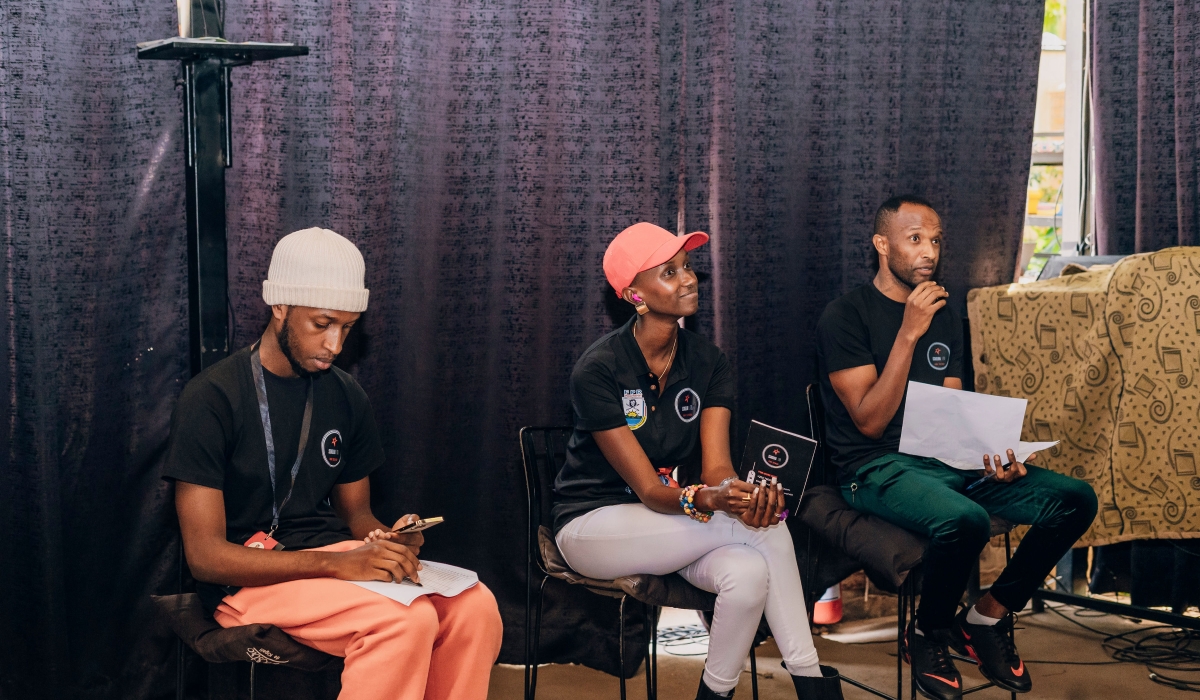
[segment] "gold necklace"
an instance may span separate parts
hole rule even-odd
[[[661,373],[656,373],[655,375],[660,384],[662,384],[662,379],[669,370],[675,356],[677,347],[678,333],[678,329],[674,335],[671,351],[668,358]],[[636,322],[633,326],[633,335],[636,342]],[[649,366],[648,359],[646,364]],[[649,369],[653,372],[652,368]]]

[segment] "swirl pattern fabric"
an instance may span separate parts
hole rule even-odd
[[[1136,539],[1200,537],[1200,474],[1197,470],[1200,434],[1196,427],[1200,398],[1200,351],[1196,348],[1200,323],[1200,248],[1180,248],[1127,257],[1112,267],[1095,267],[1087,272],[1029,284],[973,290],[968,301],[977,391],[1029,399],[1023,439],[1062,441],[1042,457],[1042,465],[1091,483],[1101,503],[1097,519],[1078,545],[1099,545]]]

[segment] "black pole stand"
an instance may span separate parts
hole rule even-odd
[[[142,43],[137,46],[139,60],[179,60],[183,66],[186,166],[186,197],[189,277],[190,365],[193,375],[229,355],[225,195],[225,168],[232,167],[231,88],[231,68],[249,63],[309,54],[308,47],[288,43],[226,42],[223,38],[223,16],[217,0],[192,0],[190,11],[180,26],[190,26],[189,36]]]
[[[224,37],[222,0],[183,0],[180,9],[180,37],[141,43],[136,47],[139,60],[179,60],[183,69],[186,170],[186,217],[188,248],[190,369],[193,376],[229,355],[227,244],[225,201],[225,169],[232,167],[231,68],[256,62],[309,54],[308,48],[289,43],[227,42]],[[183,641],[178,640],[176,654],[176,699],[183,700],[185,680]],[[178,592],[183,592],[185,562],[181,539],[178,557]],[[251,671],[251,698],[253,694],[253,664]]]

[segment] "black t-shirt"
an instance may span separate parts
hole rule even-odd
[[[163,477],[223,490],[227,540],[241,545],[258,531],[269,532],[272,520],[272,496],[264,435],[250,361],[250,348],[246,348],[204,370],[186,385],[174,412]],[[336,367],[312,376],[314,401],[308,442],[292,494],[280,513],[280,524],[273,537],[290,550],[319,547],[354,538],[347,526],[337,516],[329,499],[334,484],[357,482],[382,465],[384,455],[367,395],[352,377]],[[282,502],[288,493],[297,452],[309,380],[305,378],[280,378],[263,368],[276,455],[276,502]],[[198,583],[198,591],[210,609],[229,591]]]
[[[882,373],[903,321],[905,304],[889,299],[870,282],[831,302],[816,326],[822,397],[825,408],[827,440],[833,462],[843,483],[851,479],[859,467],[880,456],[898,451],[904,414],[903,401],[880,438],[874,441],[860,433],[832,387],[829,376],[832,372],[872,364]],[[963,378],[963,339],[961,318],[947,306],[934,314],[929,330],[917,342],[908,375],[908,380],[941,386],[947,377]]]
[[[628,425],[654,467],[683,467],[683,471],[698,475],[700,462],[700,413],[704,408],[719,407],[734,408],[736,388],[732,370],[722,351],[711,342],[683,328],[679,331],[675,358],[667,377],[668,383],[662,395],[633,335],[634,318],[622,327],[602,337],[582,354],[569,379],[575,428],[567,446],[566,462],[555,481],[555,504],[552,513],[556,533],[571,520],[587,512],[608,505],[639,502],[638,497],[603,456],[591,433]]]

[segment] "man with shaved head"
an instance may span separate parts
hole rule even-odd
[[[920,382],[962,390],[964,343],[961,318],[947,306],[948,292],[936,279],[945,235],[940,217],[931,204],[918,196],[904,195],[885,200],[876,213],[872,238],[878,268],[873,280],[829,304],[818,324],[818,355],[829,446],[844,496],[851,506],[928,538],[918,616],[906,632],[907,655],[920,693],[935,700],[959,700],[963,682],[949,655],[948,646],[971,656],[987,679],[1008,691],[1029,692],[1032,683],[1012,639],[1013,614],[1026,606],[1037,586],[1092,522],[1098,504],[1089,484],[1016,460],[1011,449],[1004,460],[1000,455],[980,455],[980,472],[958,470],[938,460],[899,453],[907,383]],[[1005,571],[976,605],[956,612],[970,573],[989,537],[991,516],[1032,526]],[[985,473],[993,478],[968,491],[967,487]]]

